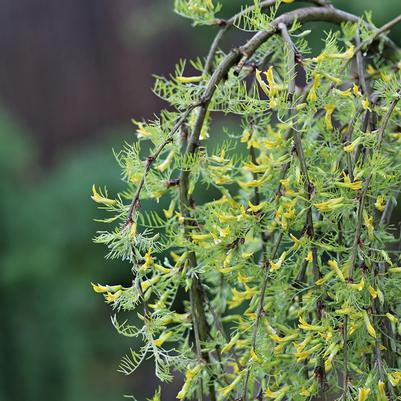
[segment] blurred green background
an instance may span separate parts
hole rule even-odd
[[[120,282],[129,279],[130,267],[126,264],[104,260],[105,249],[90,242],[94,232],[101,227],[93,220],[100,215],[89,196],[92,183],[107,185],[112,193],[121,188],[118,169],[112,154],[112,147],[119,149],[124,140],[134,140],[134,127],[129,124],[131,118],[140,119],[158,112],[163,105],[151,93],[152,74],[168,74],[180,57],[204,56],[214,33],[214,28],[191,29],[190,22],[173,14],[173,0],[71,0],[64,2],[49,0],[0,0],[0,50],[2,55],[0,73],[0,181],[1,185],[0,210],[0,401],[107,401],[122,399],[124,394],[134,394],[139,401],[151,395],[155,386],[150,363],[130,378],[116,372],[118,361],[133,343],[116,334],[110,322],[111,310],[91,291],[90,282]],[[333,0],[334,4],[356,14],[371,10],[378,27],[401,12],[401,0]],[[233,12],[246,2],[225,0],[226,12]],[[174,399],[178,383],[168,387],[165,399]],[[320,27],[314,26],[313,40],[318,47]],[[401,31],[399,26],[391,34],[399,44]],[[225,40],[226,49],[235,43],[234,35]]]

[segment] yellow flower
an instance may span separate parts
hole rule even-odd
[[[163,172],[168,168],[172,161],[175,155],[175,150],[171,150],[166,158],[161,164],[157,166],[157,169],[161,172]]]
[[[169,209],[163,209],[163,212],[166,218],[169,219],[173,216],[176,203],[176,201],[174,200],[172,200],[169,206]]]
[[[92,189],[92,193],[93,193],[91,197],[96,203],[100,203],[105,205],[107,206],[114,205],[116,202],[116,200],[109,199],[106,197],[99,191],[99,193],[98,193],[94,184],[93,183]],[[107,197],[107,192],[106,195]]]
[[[325,212],[335,210],[343,206],[343,197],[338,197],[340,198],[334,198],[324,202],[319,203],[315,203],[314,206],[322,212]]]
[[[244,130],[243,134],[240,140],[240,142],[244,143],[248,142],[251,137],[251,134],[249,130]]]
[[[351,59],[354,55],[354,46],[352,46],[344,52],[342,53],[327,54],[327,57],[333,59],[342,59],[347,60]]]
[[[251,351],[251,359],[255,362],[261,362],[261,359],[258,357],[254,348],[252,348]]]
[[[154,276],[153,278],[142,282],[141,284],[141,288],[144,293],[149,287],[150,287],[155,284],[160,280],[160,276]]]
[[[289,4],[294,2],[296,0],[282,0],[283,3]]]
[[[316,72],[313,76],[313,82],[311,88],[307,97],[307,100],[310,102],[316,102],[317,98],[317,94],[316,91],[317,89],[320,85],[320,75],[317,73]]]
[[[367,67],[367,71],[369,75],[372,75],[376,73],[376,71],[374,67],[370,64]]]
[[[234,344],[235,346],[240,337],[240,333],[237,333],[221,350],[221,352],[222,354],[229,351],[233,348]]]
[[[268,70],[265,72],[264,73],[268,82],[269,86],[269,96],[272,97],[276,95],[278,91],[278,85],[275,83],[273,73],[273,68],[271,65]]]
[[[309,250],[306,257],[305,256],[305,260],[309,263],[313,261],[313,254],[311,250]]]
[[[107,292],[106,296],[105,294],[105,298],[108,303],[111,303],[115,301],[119,298],[122,293],[122,291],[120,290],[116,292],[115,293],[109,292]]]
[[[362,181],[355,181],[351,182],[351,180],[349,176],[344,172],[343,173],[343,182],[336,182],[335,185],[339,187],[343,187],[352,189],[353,190],[358,190],[362,189]]]
[[[370,103],[368,98],[365,98],[362,102],[362,108],[365,110],[369,110],[371,113],[372,111],[370,107]]]
[[[234,390],[234,389],[237,385],[242,379],[242,375],[240,373],[232,383],[225,387],[220,389],[219,392],[223,395],[221,396],[225,397]]]
[[[326,330],[324,327],[316,325],[312,325],[308,323],[304,320],[302,316],[299,317],[299,322],[298,327],[304,330],[309,331],[322,331]]]
[[[154,343],[156,347],[161,347],[164,343],[165,342],[173,335],[173,332],[171,331],[167,331],[169,332],[164,332],[158,339],[154,340]]]
[[[348,283],[349,287],[359,290],[357,291],[362,291],[365,285],[364,279],[362,277],[361,280],[359,284],[349,283],[349,285]]]
[[[190,381],[186,381],[178,394],[177,394],[176,398],[179,399],[184,399],[186,396],[188,392],[190,385]]]
[[[377,388],[378,386],[378,401],[386,401],[387,399],[387,397],[385,393],[385,387],[384,382],[380,380],[378,383]]]
[[[367,329],[369,334],[374,338],[376,338],[376,332],[374,328],[370,322],[368,315],[366,311],[363,311],[363,318]]]
[[[357,85],[355,84],[353,84],[353,94],[356,96],[361,96],[361,93]]]
[[[267,177],[261,177],[261,178],[257,180],[253,180],[245,182],[239,182],[239,184],[242,188],[257,187],[261,186],[263,183],[267,181]]]
[[[132,120],[133,123],[138,127],[137,132],[137,137],[140,138],[148,138],[152,136],[152,132],[150,130],[146,129],[143,123]]]
[[[249,207],[249,208],[253,213],[257,213],[263,209],[267,204],[267,202],[263,202],[257,205],[253,205],[250,200],[248,203]]]
[[[177,76],[176,79],[178,82],[183,83],[196,83],[200,82],[203,78],[203,76],[191,76],[187,77],[181,76]]]
[[[361,141],[361,137],[357,137],[353,142],[348,145],[344,146],[343,149],[346,153],[350,153],[354,151],[356,147]]]
[[[368,236],[369,240],[373,240],[374,225],[373,220],[373,216],[371,216],[369,217],[365,209],[363,211],[363,222],[368,231]]]
[[[366,401],[371,390],[368,388],[359,388],[358,391],[358,401]]]
[[[108,290],[108,286],[106,286],[99,284],[91,283],[92,287],[94,291],[94,292],[99,293],[106,293]]]
[[[295,250],[299,249],[302,244],[305,237],[301,237],[301,239],[297,239],[294,235],[290,233],[289,235],[291,239],[294,243],[293,247],[291,247]]]
[[[279,401],[287,394],[290,387],[287,385],[276,391],[273,391],[268,388],[265,390],[264,394],[266,397],[274,399],[275,401]]]
[[[378,295],[377,291],[371,286],[370,287],[369,285],[368,290],[371,295],[373,299],[376,299]]]
[[[277,262],[270,261],[270,267],[272,271],[278,270],[282,265],[285,259],[287,253],[288,252],[284,251],[279,258]]]
[[[255,72],[256,79],[260,86],[263,92],[268,96],[269,96],[269,89],[265,82],[262,80],[261,75],[261,71],[257,69],[256,70],[256,74]]]
[[[332,104],[328,104],[324,107],[325,109],[325,123],[328,130],[333,130],[332,119],[332,115],[335,109],[335,106]]]
[[[108,285],[102,285],[98,283],[97,284],[93,283],[91,283],[94,292],[99,293],[115,292],[121,290],[123,286],[119,285],[110,286]]]
[[[153,260],[151,255],[152,251],[152,250],[151,246],[148,251],[144,256],[145,262],[142,266],[143,269],[145,270],[153,264]]]
[[[388,378],[390,382],[393,387],[398,386],[401,380],[401,372],[399,371],[395,371],[397,372],[392,372],[387,374]]]
[[[398,323],[398,319],[393,315],[390,313],[386,313],[386,317],[391,321],[396,324]]]
[[[328,261],[329,268],[330,266],[333,270],[335,272],[342,282],[345,282],[345,279],[343,274],[341,270],[338,266],[337,261],[332,259]]]
[[[382,212],[385,210],[386,205],[384,195],[379,195],[376,200],[375,205],[376,209]]]

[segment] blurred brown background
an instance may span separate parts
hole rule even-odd
[[[90,281],[115,283],[130,279],[129,265],[104,260],[104,248],[91,244],[91,238],[101,226],[92,220],[100,214],[89,199],[91,183],[107,185],[112,193],[121,188],[118,169],[111,152],[112,147],[119,149],[124,140],[134,140],[134,128],[130,123],[131,118],[150,117],[164,106],[151,92],[152,74],[168,74],[180,58],[205,55],[215,28],[190,28],[190,22],[173,14],[173,0],[0,0],[0,267],[0,401],[81,401],[122,399],[123,394],[135,394],[139,401],[152,395],[155,385],[151,363],[127,379],[116,372],[118,361],[135,343],[116,334],[110,323],[110,309],[90,290]],[[356,14],[371,9],[377,25],[381,25],[401,12],[400,0],[333,0],[334,4]],[[227,0],[223,2],[227,14],[252,1]],[[315,50],[319,47],[321,30],[331,26],[312,26]],[[164,399],[174,399],[177,384],[173,384]],[[398,26],[391,34],[399,44],[401,30]],[[226,49],[237,41],[234,35],[225,40]]]

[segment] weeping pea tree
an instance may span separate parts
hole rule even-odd
[[[175,11],[198,25],[212,25],[218,31],[206,57],[179,63],[170,78],[157,77],[153,91],[171,106],[152,121],[135,121],[138,137],[116,154],[127,189],[113,197],[94,186],[92,199],[111,214],[105,222],[114,226],[111,230],[99,232],[95,241],[107,245],[109,258],[125,259],[132,269],[132,286],[93,284],[94,291],[102,294],[115,312],[112,321],[119,334],[139,339],[140,345],[123,358],[119,370],[129,375],[146,359],[153,358],[156,376],[164,382],[181,373],[184,382],[177,399],[216,400],[394,400],[400,398],[401,370],[401,277],[398,236],[391,218],[401,182],[400,51],[385,35],[401,19],[400,15],[379,29],[368,15],[363,19],[336,8],[328,1],[256,0],[228,20],[217,17],[222,6],[210,0],[175,0]],[[336,24],[339,29],[324,34],[322,53],[312,56],[304,24],[313,20]],[[234,30],[247,31],[250,39],[227,52],[221,48],[221,39]],[[236,123],[238,128],[215,131],[211,121],[217,114]],[[132,320],[124,321],[117,316],[119,311],[132,312]],[[159,213],[155,207],[159,199],[168,206]],[[200,192],[212,194],[205,203]],[[289,12],[287,3],[298,5]],[[163,396],[156,390],[154,401]]]

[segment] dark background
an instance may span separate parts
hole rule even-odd
[[[121,188],[118,169],[110,150],[120,148],[124,140],[133,141],[135,130],[129,120],[150,117],[164,106],[151,92],[152,74],[168,74],[181,57],[204,56],[214,33],[214,28],[190,28],[190,21],[173,14],[173,0],[0,0],[0,298],[0,401],[108,401],[122,399],[122,394],[135,394],[139,400],[151,395],[155,386],[150,363],[129,378],[116,372],[118,360],[134,343],[117,335],[110,322],[110,309],[91,290],[90,281],[113,283],[128,280],[130,272],[129,265],[104,260],[105,249],[90,242],[99,225],[92,220],[100,215],[90,198],[90,188],[93,183],[107,185],[112,193]],[[379,26],[401,13],[400,0],[334,0],[334,4],[356,14],[372,9],[375,23]],[[314,48],[319,48],[321,30],[331,28],[313,25]],[[225,0],[226,9],[233,11],[246,2]],[[177,385],[173,384],[164,400],[174,399]],[[392,32],[393,39],[400,43],[400,27]],[[236,41],[232,35],[225,43],[227,49]]]

